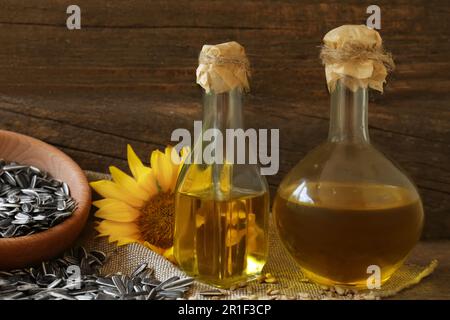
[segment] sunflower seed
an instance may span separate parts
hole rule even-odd
[[[101,261],[96,257],[92,255],[89,255],[87,259],[90,266],[91,265],[101,265],[103,264],[102,261]]]
[[[16,174],[14,177],[17,184],[20,188],[24,188],[28,187],[29,183],[29,178],[25,175],[21,173],[20,174]]]
[[[121,296],[120,292],[112,288],[105,288],[101,291],[104,293],[108,295],[112,296],[116,298],[119,298]]]
[[[5,164],[2,168],[2,170],[7,171],[17,171],[28,168],[26,167],[28,166],[14,164],[10,163],[12,164]]]
[[[130,279],[128,277],[127,282],[127,289],[126,287],[127,291],[126,289],[127,294],[130,294],[134,292],[134,282]]]
[[[12,204],[16,204],[20,202],[20,198],[16,195],[8,195],[7,199],[5,200],[9,203]]]
[[[63,190],[65,195],[68,196],[70,196],[70,190],[67,184],[67,183],[64,182],[62,185]]]
[[[8,283],[10,282],[1,278],[0,279],[0,287],[10,284]]]
[[[99,261],[104,262],[106,261],[106,254],[100,251],[94,250],[90,252],[90,254],[98,259]]]
[[[76,300],[76,299],[68,295],[61,293],[53,291],[48,293],[50,294],[50,295],[56,298],[61,298],[63,300]]]
[[[81,295],[78,295],[74,298],[77,300],[92,300],[96,297],[94,295],[90,294],[85,294]]]
[[[145,263],[141,264],[138,268],[137,267],[131,275],[132,278],[139,276],[147,267],[147,263]]]
[[[2,176],[4,177],[6,182],[10,185],[15,187],[17,185],[15,180],[11,173],[6,171],[4,171]]]
[[[113,275],[112,280],[115,285],[115,286],[119,292],[119,293],[123,295],[127,293],[126,287],[125,286],[120,276],[114,276]]]
[[[31,181],[29,187],[31,188],[35,188],[37,181],[37,175],[33,175],[31,179]]]
[[[227,292],[224,290],[210,290],[206,291],[200,292],[200,295],[205,296],[222,296],[227,295]]]
[[[41,288],[36,284],[28,283],[26,284],[17,286],[16,288],[15,286],[16,291],[29,291],[31,290]]]
[[[23,203],[21,207],[22,212],[26,213],[30,213],[33,209],[33,205],[32,207],[31,203]]]
[[[172,282],[180,279],[178,276],[174,276],[162,282],[157,286],[154,288],[157,290],[159,290],[163,288],[164,286],[169,284],[172,283]]]
[[[60,278],[58,279],[56,279],[47,286],[48,289],[51,289],[56,287],[64,280]]]
[[[26,225],[29,221],[29,219],[19,219],[21,220],[15,219],[17,220],[14,220],[10,223],[17,225]],[[13,232],[16,233],[16,232],[17,231]],[[19,229],[14,229],[17,230]]]
[[[98,278],[96,281],[96,283],[101,285],[114,288],[116,287],[114,283],[111,279],[107,278]]]
[[[142,280],[142,284],[155,287],[159,285],[161,283],[160,281],[156,279],[152,279],[147,277]]]
[[[17,291],[17,287],[16,289],[14,286],[10,286],[6,288],[2,288],[0,292],[1,295],[6,294],[13,293]]]
[[[16,292],[16,293],[0,298],[2,300],[11,300],[19,298],[23,296],[25,294],[22,292]]]
[[[171,299],[175,299],[179,298],[183,296],[184,292],[175,290],[172,290],[168,291],[162,291],[157,294],[159,295],[166,298]]]
[[[146,300],[154,300],[157,294],[157,292],[156,288],[153,288],[148,295],[147,294]]]
[[[61,200],[60,199],[57,203],[57,209],[58,211],[62,211],[66,209],[66,202]]]
[[[29,220],[31,218],[30,215],[23,213],[20,213],[16,214],[14,218],[18,220]]]

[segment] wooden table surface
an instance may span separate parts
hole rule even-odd
[[[287,172],[309,151],[326,138],[329,118],[329,97],[325,84],[324,70],[318,57],[321,38],[329,30],[341,24],[365,24],[367,4],[360,1],[236,1],[154,1],[140,0],[118,1],[75,1],[82,9],[82,30],[69,31],[66,27],[66,9],[73,1],[59,0],[0,0],[0,128],[27,134],[57,146],[75,159],[83,169],[106,172],[110,163],[126,169],[126,144],[130,143],[147,163],[150,150],[170,144],[170,133],[177,128],[193,129],[193,120],[201,120],[201,91],[195,83],[195,71],[198,54],[203,44],[235,40],[244,45],[252,65],[251,93],[246,97],[245,114],[247,128],[280,128],[280,172],[268,179],[273,191]],[[382,26],[381,33],[387,49],[393,53],[398,68],[390,77],[384,94],[371,93],[369,121],[372,141],[406,170],[418,185],[425,205],[426,217],[423,239],[427,241],[416,250],[424,263],[436,256],[440,257],[441,265],[435,274],[416,290],[410,290],[398,297],[450,298],[449,262],[450,236],[450,62],[450,6],[448,1],[430,0],[376,1],[381,8]]]
[[[438,260],[438,266],[433,273],[416,285],[397,294],[389,299],[416,300],[432,300],[430,299],[446,300],[450,300],[450,259],[449,255],[450,251],[450,241],[446,240],[442,241],[424,241],[419,243],[412,252],[408,261],[408,262],[420,265],[426,265],[434,259]]]

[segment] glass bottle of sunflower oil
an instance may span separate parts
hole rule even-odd
[[[256,164],[239,164],[233,161],[237,156],[239,140],[234,140],[234,145],[230,149],[229,140],[225,139],[227,129],[238,130],[243,128],[242,101],[243,90],[248,88],[247,76],[248,64],[243,48],[236,41],[212,46],[204,46],[199,59],[200,64],[197,70],[197,82],[205,89],[203,109],[202,137],[196,142],[189,158],[190,162],[184,164],[177,183],[176,198],[174,244],[174,254],[177,261],[184,271],[204,282],[224,289],[258,275],[266,262],[268,246],[267,235],[269,204],[268,186],[266,180],[262,177]],[[221,133],[223,137],[221,142],[219,138],[205,139],[208,133]],[[214,156],[223,153],[211,163],[201,157],[207,154]],[[244,138],[246,155],[247,160],[250,152],[247,139]]]
[[[325,65],[328,84],[331,94],[331,107],[329,139],[312,151],[292,169],[280,184],[275,200],[273,210],[279,235],[285,246],[298,263],[307,277],[320,284],[359,288],[385,283],[401,265],[420,237],[424,218],[421,200],[414,184],[400,168],[370,144],[368,128],[368,86],[382,91],[387,71],[393,64],[390,55],[385,53],[381,45],[381,38],[377,32],[364,26],[343,26],[329,32],[324,39],[325,45],[321,54]]]

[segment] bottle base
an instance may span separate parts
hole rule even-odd
[[[318,285],[323,286],[331,287],[336,286],[348,289],[363,290],[369,290],[367,281],[370,276],[368,273],[367,278],[358,279],[346,282],[334,280],[317,274],[313,272],[302,267],[300,267],[304,276],[312,282]],[[381,286],[387,282],[398,269],[403,265],[403,261],[388,269],[388,271],[382,272],[382,276],[380,280],[380,284]]]
[[[195,278],[195,280],[200,282],[214,287],[220,289],[225,289],[227,290],[239,287],[244,287],[244,283],[246,284],[251,281],[256,280],[260,274],[256,274],[248,276],[242,276],[224,279],[220,279],[202,276],[186,273],[191,277]]]

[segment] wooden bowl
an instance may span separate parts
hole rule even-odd
[[[39,140],[23,135],[7,131],[0,130],[0,159],[17,162],[22,164],[31,165],[48,172],[54,177],[68,183],[71,195],[77,202],[78,208],[70,217],[61,223],[45,231],[31,235],[12,238],[0,238],[0,270],[8,270],[30,266],[50,259],[58,255],[71,246],[82,230],[88,218],[91,202],[91,191],[86,176],[80,167],[68,156],[54,147]]]

